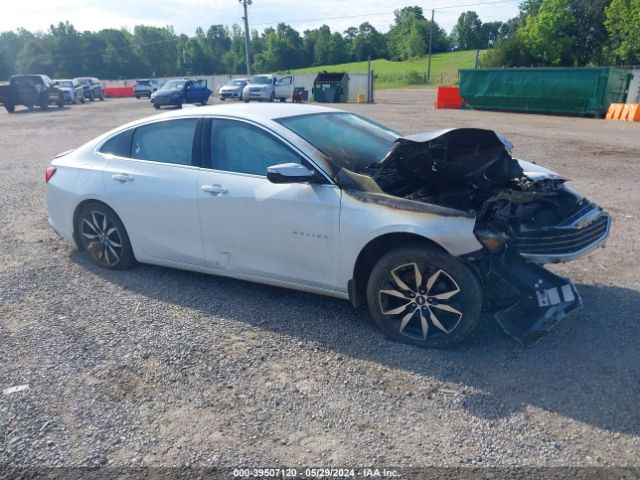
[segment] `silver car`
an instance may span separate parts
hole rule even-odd
[[[563,176],[512,156],[510,143],[492,131],[472,128],[451,129],[406,136],[365,118],[339,110],[299,104],[230,105],[173,111],[124,125],[56,158],[46,172],[46,192],[50,224],[59,235],[86,251],[95,264],[108,269],[126,269],[140,262],[227,276],[343,298],[355,306],[367,305],[376,324],[391,338],[418,346],[444,347],[465,339],[479,323],[481,312],[489,312],[508,334],[523,344],[534,343],[560,319],[582,305],[574,283],[543,268],[544,263],[566,262],[583,256],[606,242],[610,226],[610,215],[568,187]]]
[[[72,79],[59,79],[54,81],[54,85],[59,88],[60,93],[66,104],[81,103],[85,104],[84,87],[78,80]]]
[[[135,81],[134,88],[134,95],[138,100],[142,97],[146,97],[150,98],[152,93],[156,91],[162,86],[162,82],[157,79],[139,79]]]
[[[229,81],[218,90],[218,95],[220,100],[224,101],[228,99],[243,100],[243,90],[247,83],[247,79],[235,79]]]

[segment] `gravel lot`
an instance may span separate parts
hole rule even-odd
[[[28,384],[28,390],[0,394],[0,466],[371,466],[640,466],[640,124],[562,117],[432,109],[434,96],[431,90],[378,91],[376,105],[345,105],[346,109],[366,115],[407,133],[452,126],[492,127],[514,141],[517,156],[539,162],[570,177],[575,188],[611,212],[615,222],[607,248],[555,270],[574,278],[586,307],[563,321],[535,347],[521,348],[489,321],[463,347],[442,351],[423,350],[385,340],[363,311],[353,311],[348,302],[228,279],[149,266],[125,272],[102,271],[54,234],[47,224],[43,174],[53,155],[81,144],[112,127],[155,113],[147,102],[133,99],[111,100],[41,112],[0,112],[0,389]]]

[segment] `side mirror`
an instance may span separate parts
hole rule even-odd
[[[271,166],[267,168],[267,177],[269,181],[275,184],[304,183],[315,183],[319,180],[319,176],[315,172],[300,164],[292,163],[288,163]]]

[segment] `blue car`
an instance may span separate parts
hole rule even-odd
[[[213,91],[208,89],[206,80],[179,79],[177,80],[171,80],[163,84],[163,86],[155,92],[151,94],[150,101],[157,110],[164,105],[171,105],[181,108],[184,103],[206,105]]]

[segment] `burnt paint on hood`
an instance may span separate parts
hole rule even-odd
[[[360,201],[394,209],[422,213],[433,214],[445,217],[452,217],[475,218],[474,214],[460,210],[422,202],[403,198],[387,194],[382,190],[372,177],[356,173],[342,167],[337,173],[334,179],[339,186],[343,189],[346,194]]]

